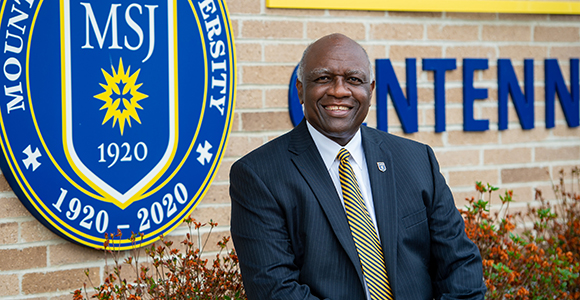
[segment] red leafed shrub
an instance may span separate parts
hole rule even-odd
[[[577,167],[572,169],[571,175],[572,179],[570,193],[566,189],[564,170],[560,172],[559,182],[553,185],[555,200],[546,201],[541,191],[536,190],[537,205],[529,205],[526,212],[510,213],[508,207],[513,201],[513,191],[508,191],[500,197],[501,207],[498,211],[490,213],[491,194],[499,188],[477,182],[475,187],[480,193],[479,199],[466,199],[469,203],[461,212],[465,219],[467,235],[478,245],[483,259],[484,276],[488,290],[486,299],[580,299],[580,194],[573,188],[580,189],[580,171]]]
[[[200,250],[194,243],[193,228],[200,234],[200,228],[207,225],[196,222],[193,218],[187,218],[184,222],[189,226],[189,232],[181,243],[184,248],[183,252],[173,246],[173,241],[165,240],[162,235],[159,243],[144,249],[149,262],[139,263],[140,250],[137,246],[141,237],[135,234],[130,238],[135,246],[131,255],[120,262],[122,254],[120,250],[111,250],[115,238],[121,238],[120,230],[116,235],[107,234],[105,244],[105,254],[112,255],[114,263],[112,272],[106,272],[106,277],[103,284],[94,288],[90,297],[86,287],[82,290],[75,290],[73,300],[97,299],[101,300],[116,299],[132,300],[159,299],[170,299],[180,300],[184,299],[207,300],[223,299],[230,300],[244,300],[246,297],[235,251],[226,249],[230,237],[223,238],[217,244],[221,250],[216,256],[212,264],[208,266],[208,259],[204,259]],[[122,267],[131,269],[133,280],[129,280],[121,275]],[[212,230],[217,224],[210,221],[209,224]],[[86,269],[85,273],[91,285],[90,278]]]

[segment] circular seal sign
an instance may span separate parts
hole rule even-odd
[[[0,113],[2,171],[20,200],[35,217],[54,232],[74,242],[90,247],[103,248],[105,233],[123,232],[119,249],[129,249],[131,232],[143,234],[143,245],[150,244],[179,225],[194,209],[207,190],[217,170],[227,142],[234,111],[235,75],[235,58],[233,40],[226,6],[223,0],[168,0],[128,1],[86,0],[80,1],[6,0],[0,6],[0,35],[3,39]]]

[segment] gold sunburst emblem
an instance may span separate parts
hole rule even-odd
[[[121,135],[124,133],[125,123],[131,127],[131,118],[141,124],[137,109],[143,110],[138,102],[148,97],[148,95],[142,93],[137,90],[142,86],[142,83],[136,84],[141,69],[139,69],[131,75],[130,71],[130,65],[125,72],[121,57],[117,70],[111,64],[112,75],[108,73],[103,69],[101,70],[105,78],[106,84],[99,84],[106,90],[103,92],[93,97],[106,102],[99,110],[108,109],[101,125],[103,125],[113,117],[112,128],[118,123]]]

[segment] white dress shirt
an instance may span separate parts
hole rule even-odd
[[[362,144],[361,132],[360,128],[349,143],[343,147],[322,134],[314,128],[311,124],[307,122],[307,127],[322,158],[333,182],[336,190],[341,200],[342,205],[344,209],[344,201],[342,195],[342,191],[339,174],[339,167],[340,161],[336,158],[338,153],[341,148],[345,148],[349,151],[350,155],[349,161],[352,167],[358,182],[366,207],[373,222],[377,235],[379,234],[376,219],[367,164]]]

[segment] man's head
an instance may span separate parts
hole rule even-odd
[[[341,145],[346,145],[358,130],[367,115],[370,105],[370,101],[375,84],[369,59],[363,48],[356,42],[341,34],[332,34],[318,40],[306,49],[300,64],[296,86],[300,100],[304,107],[304,114],[309,123],[321,133]]]

